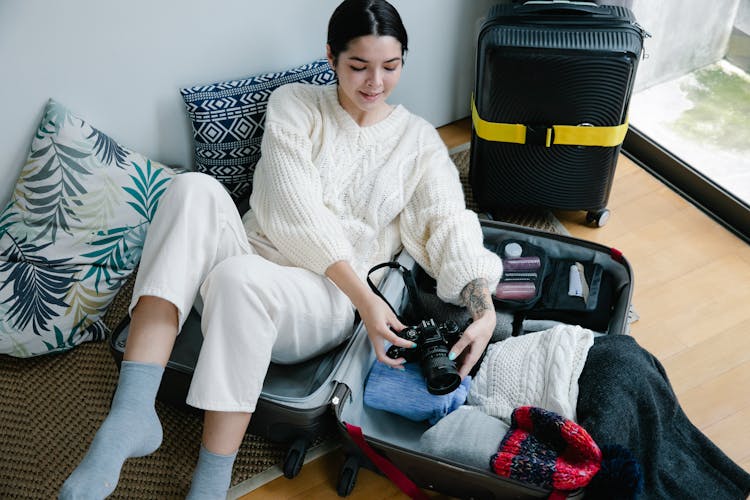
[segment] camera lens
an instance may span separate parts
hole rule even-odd
[[[438,395],[448,394],[456,389],[461,384],[461,379],[456,369],[455,363],[448,358],[448,349],[444,346],[435,346],[427,352],[425,352],[421,360],[422,364],[422,370],[425,377],[428,390],[431,394]]]
[[[450,371],[433,373],[431,378],[427,380],[428,392],[435,395],[440,395],[449,394],[459,387],[461,380],[457,372],[454,369],[451,373]]]

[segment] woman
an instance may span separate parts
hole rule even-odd
[[[60,498],[102,498],[114,490],[124,459],[151,453],[161,444],[162,429],[154,409],[154,397],[176,336],[199,290],[203,301],[202,326],[204,341],[186,402],[206,411],[201,449],[188,498],[224,498],[230,484],[233,461],[255,407],[269,362],[296,363],[332,348],[351,334],[355,308],[360,313],[378,360],[396,368],[405,360],[385,357],[384,341],[404,347],[415,347],[394,333],[404,327],[386,304],[363,281],[369,267],[392,257],[403,245],[436,280],[441,299],[467,306],[474,320],[449,355],[459,361],[459,374],[465,378],[487,345],[496,322],[489,290],[495,287],[502,270],[499,258],[483,247],[481,229],[475,214],[466,210],[458,175],[437,132],[428,122],[386,101],[399,81],[408,38],[398,12],[384,0],[344,0],[333,13],[328,26],[327,57],[339,80],[335,87],[292,84],[281,87],[270,97],[260,160],[255,173],[251,209],[242,220],[220,184],[202,174],[184,174],[174,179],[150,228],[131,302],[132,320],[120,378],[111,409],[82,462],[62,487]]]

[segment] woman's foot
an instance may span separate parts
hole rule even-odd
[[[97,432],[84,458],[62,486],[59,496],[60,500],[89,499],[102,499],[112,493],[116,487],[123,463],[127,458],[144,456],[153,452],[160,446],[163,435],[162,427],[154,407],[155,398],[164,369],[161,365],[123,361],[118,384],[109,414]]]
[[[236,452],[229,455],[216,454],[209,451],[202,445],[200,450],[198,462],[194,471],[190,490],[185,500],[224,500],[231,482],[231,478],[234,460],[235,462]]]

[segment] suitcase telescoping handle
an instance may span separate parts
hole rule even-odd
[[[555,0],[551,1],[527,1],[515,8],[515,12],[519,14],[546,14],[579,15],[610,16],[610,10],[605,6],[600,6],[592,2],[578,2],[563,0]]]

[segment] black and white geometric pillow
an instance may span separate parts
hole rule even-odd
[[[260,157],[260,150],[268,99],[273,90],[284,84],[296,82],[324,85],[336,83],[336,77],[325,58],[282,72],[264,74],[242,79],[180,89],[193,128],[196,170],[211,175],[225,185],[237,203],[248,197],[252,190],[252,178],[255,167]]]

